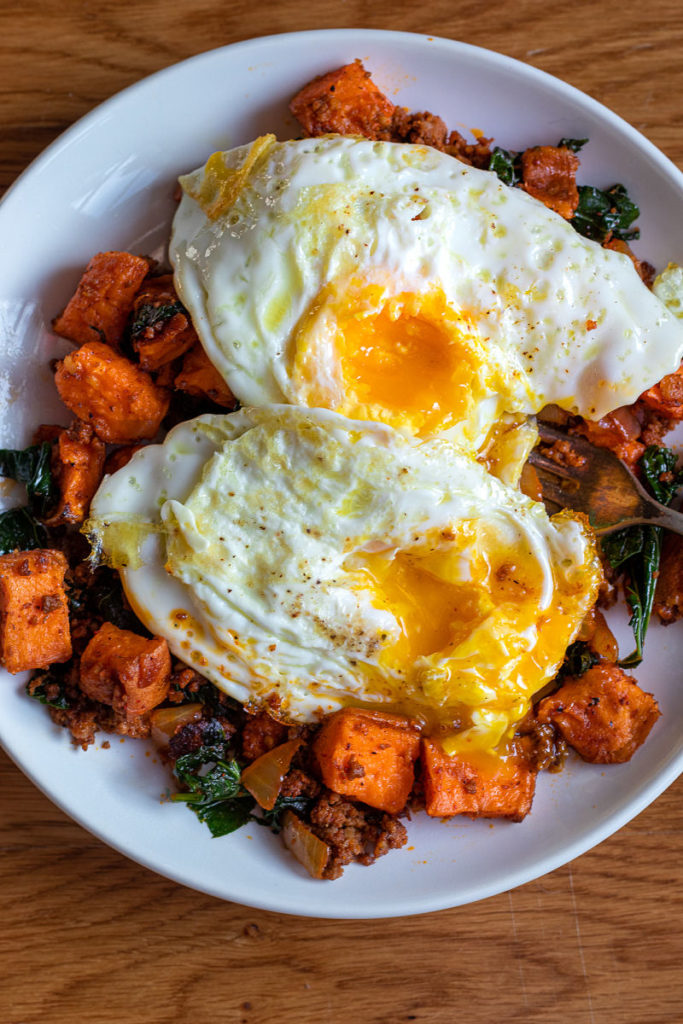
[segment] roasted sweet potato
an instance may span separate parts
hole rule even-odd
[[[541,701],[536,712],[539,722],[553,724],[569,744],[587,761],[595,763],[621,763],[629,760],[635,751],[644,741],[660,714],[656,701],[652,695],[643,691],[632,678],[615,664],[603,663],[593,667],[579,677],[568,679],[557,692]]]
[[[314,743],[314,751],[324,784],[334,792],[357,799],[373,807],[396,814],[404,807],[413,785],[414,777],[414,764],[419,752],[420,733],[417,723],[405,717],[372,710],[346,708],[332,714],[325,721]]]
[[[62,401],[77,416],[91,425],[100,439],[109,443],[125,443],[154,437],[169,407],[169,393],[155,384],[149,375],[106,344],[97,341],[85,344],[79,349],[68,354],[57,366],[55,381]]]
[[[638,440],[641,430],[641,426],[631,407],[625,406],[613,411],[598,421],[583,420],[574,430],[586,437],[593,445],[611,450],[621,459],[632,467],[643,454],[646,446]]]
[[[95,340],[105,341],[114,347],[121,341],[136,294],[149,270],[148,260],[128,253],[112,251],[98,254],[91,259],[78,285],[75,293],[60,316],[53,321],[53,330],[59,335],[80,345]]]
[[[567,147],[537,146],[525,150],[522,155],[522,185],[526,192],[566,219],[571,219],[578,205],[579,195],[575,179],[579,161],[575,154]]]
[[[196,397],[207,398],[217,404],[232,409],[237,404],[234,395],[209,359],[201,345],[198,344],[185,355],[181,371],[175,379],[175,387]]]
[[[318,77],[306,85],[291,101],[289,107],[309,137],[333,133],[348,135],[359,135],[378,140],[390,138],[394,106],[372,81],[359,59],[352,63]]]
[[[171,661],[167,641],[159,636],[148,639],[126,630],[122,630],[107,621],[91,639],[81,657],[79,685],[82,691],[92,699],[112,706],[116,712],[131,716],[143,715],[165,700],[170,685]]]
[[[182,306],[175,291],[171,274],[149,279],[143,285],[134,300],[130,331],[133,346],[139,357],[140,364],[144,370],[154,371],[184,354],[189,349],[199,341],[186,311]]]
[[[524,758],[511,756],[505,760],[491,754],[480,752],[465,755],[459,754],[451,756],[445,753],[438,740],[426,738],[422,741],[421,759],[426,811],[430,815],[440,817],[464,814],[474,817],[501,817],[520,822],[530,811],[535,790],[536,772]]]
[[[683,364],[674,373],[666,375],[663,379],[641,395],[640,400],[647,406],[668,419],[673,420],[683,420]]]
[[[60,495],[57,507],[47,522],[50,526],[83,522],[87,515],[92,498],[102,478],[105,456],[105,445],[96,435],[90,425],[80,420],[75,420],[70,427],[59,432],[53,453],[52,468],[59,487]]]
[[[673,533],[667,533],[664,539],[662,550],[659,575],[657,579],[654,603],[654,611],[664,624],[669,624],[683,617],[683,537]]]
[[[0,660],[9,673],[15,673],[25,670],[45,667],[53,663],[67,661],[72,653],[67,602],[64,589],[64,579],[68,564],[62,552],[48,549],[37,549],[29,551],[17,551],[0,556]]]

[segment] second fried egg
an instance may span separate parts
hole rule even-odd
[[[144,447],[122,470],[104,480],[92,504],[89,530],[111,562],[121,568],[125,589],[138,616],[151,631],[167,638],[172,651],[240,701],[258,705],[275,700],[283,717],[308,722],[339,706],[363,704],[397,709],[421,719],[428,728],[451,732],[451,747],[474,741],[492,750],[526,712],[531,695],[554,675],[596,595],[601,574],[592,538],[580,521],[563,514],[550,520],[543,507],[500,482],[447,438],[419,441],[383,425],[357,421],[326,411],[277,406],[194,420],[176,427],[161,445]]]

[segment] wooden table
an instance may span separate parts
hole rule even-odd
[[[299,1024],[351,1021],[373,1024],[414,1021],[471,1024],[566,1021],[577,1024],[674,1024],[683,1020],[683,887],[681,882],[683,785],[680,781],[625,829],[579,860],[527,886],[476,905],[411,919],[371,922],[312,921],[246,909],[186,890],[124,859],[75,825],[50,803],[0,753],[0,1024]],[[360,0],[321,0],[313,6],[298,0],[220,3],[215,0],[29,0],[0,7],[0,187],[4,187],[63,129],[102,100],[145,75],[205,49],[268,32],[325,27],[401,28],[454,38],[500,50],[568,80],[627,118],[683,167],[683,8],[678,0],[611,0],[552,5],[543,0],[483,3],[445,0],[403,5],[376,0],[369,15]]]

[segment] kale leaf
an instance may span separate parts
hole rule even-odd
[[[654,445],[650,445],[645,451],[639,463],[645,482],[657,500],[663,504],[668,504],[672,501],[683,481],[683,470],[676,470],[677,456],[672,450]]]
[[[495,147],[491,154],[488,169],[496,173],[500,180],[505,184],[509,186],[514,186],[520,183],[522,179],[520,154],[508,151],[500,147]]]
[[[104,566],[100,566],[84,582],[67,582],[66,591],[71,615],[77,618],[83,613],[89,618],[98,617],[105,622],[110,622],[120,629],[127,630],[143,635],[150,635],[126,603],[119,574]]]
[[[6,554],[16,549],[27,550],[44,547],[47,543],[47,533],[43,526],[32,515],[28,507],[23,507],[8,510],[0,514],[0,554]]]
[[[576,153],[580,152],[584,145],[588,143],[589,139],[587,138],[580,139],[568,138],[562,138],[557,144],[558,148],[567,148]]]
[[[635,650],[628,656],[620,661],[621,667],[635,667],[642,661],[644,641],[652,610],[661,553],[661,539],[662,531],[660,527],[646,526],[643,528],[643,546],[637,557],[630,560],[628,564],[630,583],[626,597],[632,613],[629,623],[633,630],[636,644]]]
[[[642,661],[644,641],[651,615],[661,554],[662,528],[648,525],[630,527],[616,532],[601,540],[602,551],[612,567],[620,569],[627,577],[629,581],[626,597],[631,610],[630,624],[633,630],[636,646],[632,653],[620,661],[621,667],[635,667]],[[683,480],[683,471],[676,471],[676,455],[672,450],[653,445],[646,448],[638,463],[645,485],[661,503],[670,504]]]
[[[214,838],[218,838],[236,831],[252,819],[253,797],[246,795],[211,804],[191,806],[200,820],[208,826]]]
[[[191,703],[200,703],[210,708],[213,713],[220,713],[224,714],[232,712],[242,713],[243,709],[241,704],[233,698],[227,695],[211,682],[204,680],[199,686],[181,687],[172,681],[170,694],[175,705],[179,705]]]
[[[11,478],[25,485],[31,509],[39,516],[43,516],[57,498],[57,487],[51,472],[51,446],[48,442],[30,446],[24,449],[0,449],[0,476]]]
[[[43,547],[47,542],[46,529],[35,519],[45,515],[57,498],[57,487],[50,468],[51,445],[47,442],[22,449],[0,449],[0,476],[10,478],[25,485],[29,502],[27,506],[8,510],[0,514],[0,555],[17,549],[26,550]]]
[[[617,184],[604,191],[592,186],[578,186],[579,202],[571,222],[572,226],[581,234],[590,239],[603,243],[609,236],[626,241],[639,237],[639,229],[631,229],[631,225],[639,215],[639,208],[630,198],[623,185]]]
[[[138,618],[126,605],[119,576],[108,569],[102,571],[102,578],[89,588],[86,596],[91,608],[96,608],[104,620],[112,623],[120,629],[126,629],[137,633],[141,633],[141,624]]]
[[[149,328],[165,322],[178,313],[185,313],[185,309],[180,302],[176,302],[157,305],[149,304],[144,304],[140,306],[130,324],[130,334],[134,338],[143,331]]]
[[[50,668],[34,675],[27,685],[26,690],[28,696],[47,706],[62,710],[67,710],[71,707],[71,703],[67,695],[66,690],[70,666],[66,664],[53,664]]]
[[[206,742],[198,750],[179,757],[175,763],[174,772],[187,791],[172,794],[171,801],[185,803],[210,830],[214,837],[220,837],[234,831],[250,821],[269,828],[277,834],[282,828],[281,819],[287,808],[306,816],[314,801],[310,796],[278,797],[272,810],[261,810],[252,796],[241,784],[242,765],[230,755],[229,742],[218,720],[207,724],[203,736]]]
[[[644,541],[644,526],[635,526],[619,530],[601,539],[601,549],[612,568],[618,568],[625,564],[630,558],[638,556],[643,549]]]
[[[260,817],[252,816],[254,821],[260,825],[270,828],[276,834],[280,832],[282,827],[282,818],[286,810],[291,809],[305,820],[316,798],[300,795],[298,796],[279,796],[272,810],[263,810]]]
[[[210,830],[214,837],[219,837],[233,832],[251,819],[255,801],[241,784],[241,766],[235,758],[229,759],[228,738],[219,722],[211,722],[204,731],[205,744],[196,751],[184,755],[177,759],[174,768],[175,775],[188,791],[172,794],[171,801],[185,803]]]
[[[237,760],[225,761],[225,735],[219,723],[215,723],[217,734],[220,730],[221,737],[208,735],[209,729],[205,730],[204,735],[209,741],[196,751],[183,755],[176,761],[174,770],[179,780],[187,786],[192,793],[198,793],[214,799],[222,799],[236,795],[240,787],[241,768]],[[198,770],[208,765],[222,766],[214,776],[214,768],[201,775]]]
[[[592,651],[586,642],[580,641],[576,641],[567,648],[564,661],[558,674],[559,678],[567,676],[578,677],[582,675],[595,665],[599,660],[598,656]]]

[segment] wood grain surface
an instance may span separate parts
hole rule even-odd
[[[673,1024],[683,1021],[683,785],[680,781],[621,832],[575,862],[527,886],[476,905],[410,919],[373,922],[324,922],[254,911],[190,892],[124,859],[75,825],[50,803],[0,753],[0,1024],[292,1024],[405,1022],[627,1024]],[[484,3],[473,0],[432,0],[432,4],[334,0],[239,3],[192,0],[25,0],[20,4],[0,3],[0,188],[4,188],[64,128],[110,95],[147,74],[203,50],[256,35],[309,28],[356,27],[412,30],[450,37],[496,49],[560,76],[619,112],[683,167],[683,6],[679,0],[629,0],[551,5],[540,0]]]

